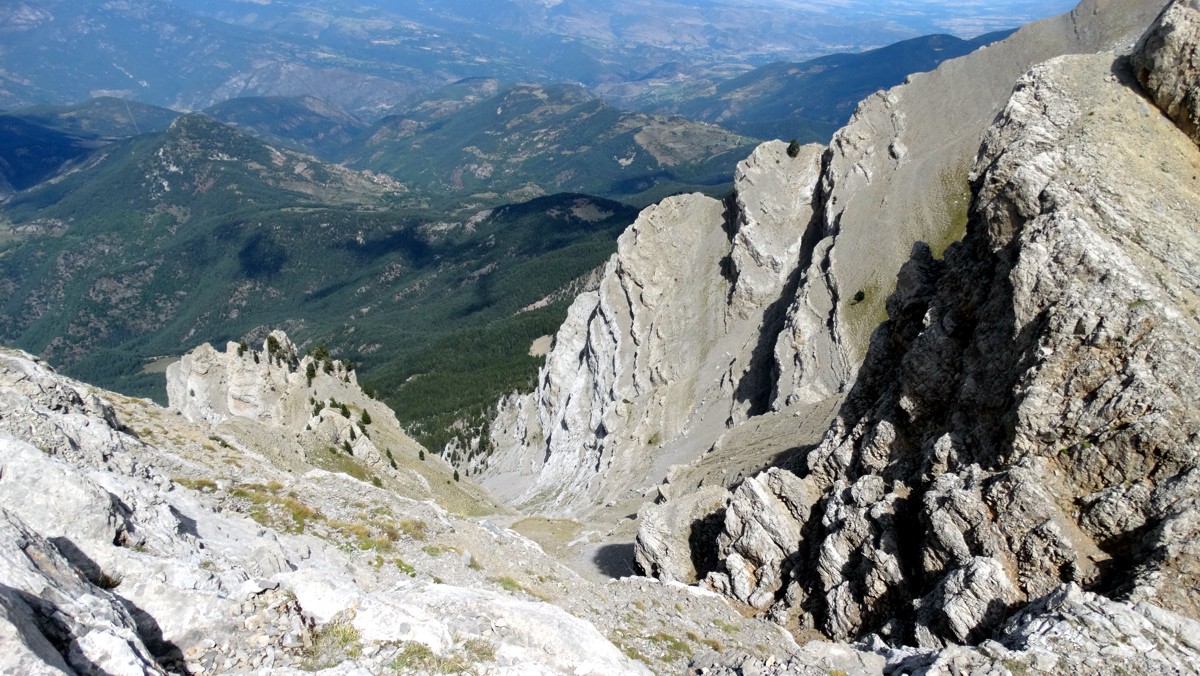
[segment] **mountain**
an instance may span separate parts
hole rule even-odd
[[[311,96],[297,97],[243,97],[231,99],[205,109],[203,114],[274,145],[312,153],[327,161],[334,161],[345,153],[347,147],[368,128],[366,124],[337,107]]]
[[[40,106],[20,109],[0,114],[0,199],[7,199],[17,191],[28,189],[86,161],[89,156],[105,146],[108,141],[163,130],[180,114],[170,110],[109,97],[103,97],[70,106]]]
[[[943,61],[959,57],[1007,37],[1012,31],[1003,31],[965,40],[949,35],[928,35],[857,54],[837,54],[799,63],[774,63],[718,84],[712,94],[674,106],[675,112],[694,119],[716,123],[745,135],[765,139],[798,139],[802,142],[827,142],[833,132],[848,122],[858,102],[875,92],[901,83],[912,74],[933,70]]]
[[[677,194],[642,211],[602,268],[582,279],[529,394],[507,394],[486,427],[460,434],[447,446],[454,468],[420,447],[388,408],[360,388],[357,369],[322,346],[298,347],[286,333],[260,325],[260,338],[192,348],[165,367],[169,409],[66,378],[30,354],[0,349],[0,671],[19,673],[397,672],[806,674],[853,673],[1194,673],[1200,658],[1200,410],[1192,397],[1200,367],[1198,240],[1200,119],[1193,107],[1200,12],[1190,1],[1085,0],[1074,10],[865,100],[828,146],[763,143],[738,165],[728,199]],[[306,242],[340,241],[359,261],[306,250],[344,268],[363,267],[377,251],[415,269],[456,260],[454,247],[514,258],[501,236],[513,217],[537,214],[529,240],[553,248],[562,223],[601,223],[602,202],[554,196],[457,221],[395,227],[398,186],[264,145],[202,116],[183,116],[162,134],[117,142],[56,182],[77,217],[12,231],[0,257],[8,265],[31,257],[11,243],[84,240],[93,257],[123,255],[116,238],[85,231],[73,181],[90,172],[120,202],[142,210],[157,201],[174,208],[175,231],[205,224],[179,214],[188,185],[249,210],[272,203],[290,170],[290,205],[317,219]],[[131,282],[68,289],[84,248],[52,255],[60,293],[94,302],[124,298]],[[158,192],[132,196],[99,167],[118,157]],[[257,277],[272,286],[296,259],[268,246],[241,262],[279,261]],[[367,306],[345,295],[327,313],[352,310],[354,334],[389,300]],[[575,290],[548,283],[549,296],[500,316],[525,316]],[[459,279],[463,289],[489,276],[478,253]],[[220,287],[220,309],[238,309],[236,297]],[[431,311],[463,301],[436,295]],[[471,352],[455,345],[448,358],[470,360]],[[530,258],[520,280],[546,265]]]
[[[134,0],[118,3],[72,3],[59,0],[23,1],[0,8],[0,30],[5,42],[0,79],[0,105],[11,107],[39,104],[69,104],[97,96],[112,95],[182,110],[203,108],[236,96],[298,96],[321,92],[323,97],[355,110],[383,110],[429,84],[431,78],[405,66],[378,63],[366,70],[325,58],[320,47],[302,37],[279,37],[204,17],[166,0]]]
[[[577,85],[516,85],[476,102],[454,104],[452,115],[445,115],[446,104],[434,102],[417,108],[419,116],[386,118],[345,157],[346,164],[387,174],[422,191],[466,195],[499,193],[506,200],[564,191],[641,201],[672,191],[710,188],[727,183],[731,163],[753,146],[751,140],[712,126],[679,119],[619,111]],[[450,101],[456,101],[461,89],[454,89]]]
[[[318,162],[308,155],[277,149],[199,114],[180,116],[166,131],[110,144],[64,179],[27,190],[5,205],[9,233],[0,250],[0,279],[5,291],[0,331],[6,341],[40,353],[61,368],[133,394],[162,397],[156,358],[180,353],[197,340],[261,340],[268,326],[287,326],[308,347],[324,342],[342,358],[373,363],[365,373],[413,431],[445,444],[457,420],[479,417],[489,401],[529,382],[540,361],[529,353],[530,345],[557,325],[578,281],[610,255],[615,238],[636,213],[624,204],[578,194],[558,194],[523,203],[466,211],[460,216],[397,207],[408,194],[393,180]]]

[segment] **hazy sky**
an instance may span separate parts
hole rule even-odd
[[[971,36],[998,29],[1018,26],[1030,21],[1063,13],[1074,8],[1079,0],[1014,0],[1008,1],[986,0],[725,0],[730,4],[742,4],[746,6],[771,6],[802,11],[857,15],[891,21],[920,30],[948,32],[964,36]]]

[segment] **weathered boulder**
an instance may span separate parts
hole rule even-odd
[[[1000,562],[991,557],[975,557],[961,567],[941,578],[937,586],[916,604],[916,641],[918,645],[938,647],[944,645],[942,637],[955,644],[976,643],[990,635],[992,631],[1008,614],[1018,595]]]
[[[1136,76],[1160,109],[1173,120],[1195,142],[1200,143],[1200,60],[1195,47],[1200,38],[1200,8],[1193,2],[1175,0],[1169,4],[1150,31],[1145,35],[1132,57]]]
[[[731,497],[727,490],[719,486],[706,486],[698,490],[660,504],[647,504],[639,511],[640,525],[635,542],[635,560],[645,574],[664,581],[675,581],[691,584],[703,577],[716,562],[716,548],[713,543],[724,521],[725,509]]]
[[[711,573],[708,578],[710,586],[756,608],[764,609],[774,603],[776,594],[785,582],[783,565],[788,555],[798,547],[802,539],[802,527],[820,497],[812,483],[803,481],[790,472],[774,468],[761,475],[748,478],[735,492],[725,514],[724,529],[716,543],[724,561],[725,572]]]

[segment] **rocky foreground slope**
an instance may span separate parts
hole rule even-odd
[[[681,672],[695,656],[761,664],[785,660],[799,649],[792,637],[766,621],[744,618],[720,595],[641,577],[595,584],[546,554],[539,546],[506,527],[518,518],[405,437],[386,408],[362,394],[351,371],[330,360],[299,356],[285,335],[276,331],[259,349],[229,344],[223,352],[202,345],[168,370],[173,410],[103,391],[58,375],[29,354],[0,349],[0,674],[299,673],[643,674]],[[822,669],[849,669],[880,656],[821,644],[808,648],[808,661]]]

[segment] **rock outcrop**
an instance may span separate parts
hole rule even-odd
[[[937,261],[926,246],[917,244],[887,305],[890,320],[876,331],[854,387],[824,440],[798,463],[795,474],[779,468],[741,483],[725,510],[725,532],[717,539],[722,570],[709,575],[712,587],[770,613],[780,622],[813,627],[840,641],[876,634],[893,643],[937,647],[998,637],[1013,642],[1014,622],[1042,632],[1048,609],[1081,598],[1063,583],[1103,592],[1115,601],[1081,601],[1109,616],[1200,618],[1200,552],[1194,540],[1200,520],[1200,410],[1189,395],[1200,369],[1200,281],[1194,215],[1200,207],[1200,149],[1145,99],[1127,59],[1106,54],[1054,58],[1022,77],[1004,111],[988,131],[972,174],[973,202],[966,237]],[[1129,668],[1150,669],[1154,660],[1139,662],[1137,632],[1116,641],[1129,649]],[[1084,632],[1081,645],[1103,643],[1102,632]],[[1157,26],[1191,45],[1199,36]],[[1145,80],[1170,81],[1152,68]],[[1002,623],[1024,606],[1022,619]]]

